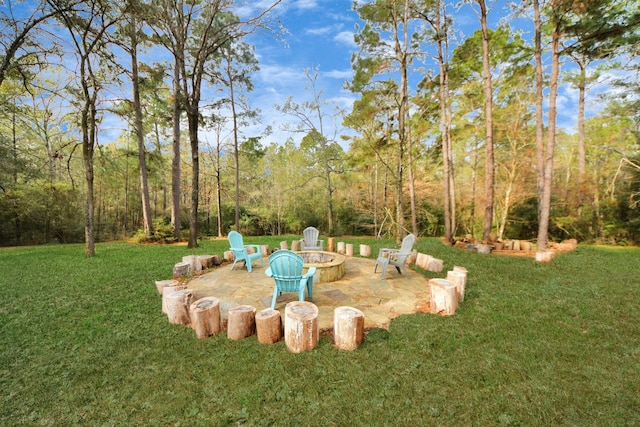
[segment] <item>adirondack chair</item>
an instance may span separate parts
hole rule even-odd
[[[294,252],[287,250],[278,250],[268,257],[269,266],[265,272],[267,276],[273,278],[275,282],[271,308],[275,309],[276,299],[284,292],[298,292],[299,297],[299,301],[304,301],[305,287],[310,299],[312,296],[313,277],[316,271],[316,267],[309,267],[307,274],[302,274],[304,261],[302,257]]]
[[[230,245],[230,249],[234,252],[235,258],[231,269],[233,269],[238,261],[243,261],[247,268],[248,272],[252,272],[252,262],[259,259],[264,268],[264,261],[262,257],[260,245],[243,245],[243,238],[241,234],[235,231],[231,231],[228,235],[228,240]],[[252,248],[254,249],[253,253],[248,253],[247,248]]]
[[[304,238],[300,240],[301,250],[317,250],[322,251],[323,249],[324,240],[318,240],[319,232],[316,228],[312,227],[307,227],[303,232]]]
[[[374,272],[375,273],[379,264],[382,268],[382,273],[381,278],[384,279],[386,275],[387,268],[390,264],[396,267],[398,273],[408,275],[405,264],[407,258],[410,254],[417,238],[412,234],[408,234],[403,240],[400,249],[392,249],[384,248],[380,249],[378,257],[375,265]]]

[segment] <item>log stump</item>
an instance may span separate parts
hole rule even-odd
[[[183,256],[182,258],[182,262],[185,262],[190,264],[190,269],[192,274],[193,273],[198,272],[202,270],[202,265],[200,261],[199,256],[194,255],[190,255],[188,256]]]
[[[363,341],[364,335],[364,314],[359,310],[355,308],[344,306],[334,309],[334,339],[335,345],[339,350],[349,351],[357,349]]]
[[[160,295],[162,295],[164,286],[165,287],[176,286],[180,283],[176,280],[162,280],[158,281],[155,281],[155,283],[157,290]]]
[[[174,324],[189,325],[190,323],[190,317],[189,308],[193,300],[193,291],[189,289],[184,289],[172,293],[166,296],[166,303],[167,315],[170,323]]]
[[[519,251],[521,250],[520,245],[520,241],[518,240],[513,240],[512,243],[512,250],[515,251]]]
[[[415,265],[423,269],[424,270],[428,270],[429,262],[429,261],[431,257],[432,256],[421,253],[418,253],[416,257]]]
[[[269,246],[267,245],[261,245],[261,254],[264,258],[265,257],[269,255]]]
[[[255,317],[257,338],[260,343],[265,344],[272,344],[281,340],[282,336],[282,324],[280,311],[268,308],[257,313]]]
[[[540,263],[549,262],[553,259],[554,255],[554,252],[550,251],[537,251],[536,254],[535,258],[537,262],[542,262]]]
[[[203,269],[206,269],[210,268],[214,266],[214,255],[199,255],[198,258]]]
[[[449,281],[445,279],[437,279],[429,279],[430,291],[430,305],[432,313],[446,315],[453,315],[457,308],[457,304],[458,300],[455,286]]]
[[[280,249],[283,250],[288,250],[288,245],[287,241],[281,241],[280,244]]]
[[[335,238],[333,237],[329,237],[328,240],[328,246],[327,248],[328,252],[335,252]]]
[[[347,243],[345,246],[345,252],[346,256],[353,256],[354,252],[354,245],[352,244]]]
[[[212,297],[205,297],[192,303],[190,306],[189,312],[192,326],[196,333],[197,338],[202,339],[206,338],[210,336],[219,334],[222,330],[222,325],[220,311],[220,302],[218,298]]]
[[[410,255],[407,259],[407,264],[416,264],[417,257],[418,253],[417,250],[412,250],[411,254]]]
[[[458,302],[463,302],[464,298],[466,282],[466,273],[461,272],[453,270],[447,272],[447,279],[455,285]]]
[[[291,250],[295,252],[299,251],[300,249],[300,241],[298,240],[293,240],[291,244]]]
[[[240,305],[229,310],[228,312],[227,335],[230,340],[241,340],[254,334],[255,330],[255,318],[256,308],[249,305]]]
[[[365,245],[361,244],[359,246],[359,250],[360,256],[365,257],[369,257],[371,254],[371,249],[369,245]]]
[[[231,251],[225,251],[223,255],[225,261],[232,262],[235,260],[235,254],[234,252],[230,250]]]
[[[284,332],[286,346],[292,353],[298,353],[316,348],[318,342],[319,332],[318,316],[319,312],[318,307],[311,302],[303,301],[295,301],[287,304],[285,308]]]
[[[430,257],[428,263],[427,270],[433,272],[440,272],[444,269],[444,264],[443,260],[432,257]]]
[[[454,266],[453,269],[453,271],[464,273],[466,275],[468,274],[468,270],[466,268],[459,266]]]
[[[187,286],[183,285],[177,285],[173,286],[167,286],[162,289],[162,312],[166,314],[167,312],[166,304],[166,300],[167,296],[177,291],[183,290],[187,289]]]
[[[491,245],[487,244],[478,244],[477,247],[477,253],[482,254],[490,254],[491,252]]]
[[[338,242],[337,247],[337,253],[344,255],[346,253],[345,244],[346,246],[345,242]]]
[[[179,262],[174,265],[173,270],[173,277],[176,278],[187,276],[191,274],[191,264],[188,262]]]
[[[216,267],[221,265],[223,261],[222,257],[219,255],[214,255],[213,258],[213,265],[216,266]]]

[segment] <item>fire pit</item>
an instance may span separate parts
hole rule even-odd
[[[297,253],[304,259],[304,269],[303,271],[305,274],[309,267],[316,267],[316,272],[314,276],[314,283],[324,283],[337,281],[345,275],[345,256],[337,253],[321,251],[302,251]]]

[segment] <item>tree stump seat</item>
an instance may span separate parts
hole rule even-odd
[[[284,328],[285,342],[288,349],[294,353],[298,353],[316,348],[318,342],[319,332],[318,316],[319,312],[318,308],[315,304],[305,301],[295,301],[288,303],[285,307],[285,315]]]
[[[272,344],[280,341],[282,337],[282,324],[280,311],[269,308],[267,308],[256,314],[255,318],[257,338],[260,343],[265,344]]]
[[[359,310],[355,308],[346,306],[339,306],[334,311],[334,341],[336,348],[346,351],[354,350],[358,348],[363,340],[364,336],[364,314]]]
[[[230,340],[240,340],[248,337],[254,334],[256,325],[255,318],[256,308],[249,305],[241,305],[228,310],[227,335]]]
[[[193,291],[189,289],[176,291],[166,296],[166,312],[170,323],[174,324],[189,325],[191,322],[189,310],[191,304],[193,300]]]
[[[189,312],[192,326],[196,333],[196,336],[200,339],[206,338],[210,336],[219,334],[222,330],[222,325],[220,311],[220,302],[218,298],[212,297],[204,297],[192,303],[189,309]]]

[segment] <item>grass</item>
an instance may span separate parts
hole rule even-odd
[[[85,259],[81,244],[0,249],[0,425],[327,425],[640,425],[640,289],[637,272],[640,250],[581,246],[574,252],[558,255],[550,264],[539,264],[530,259],[479,255],[442,246],[437,240],[420,239],[417,250],[445,260],[445,271],[458,264],[469,269],[466,298],[452,317],[419,313],[398,317],[387,330],[372,330],[358,350],[349,353],[336,351],[328,337],[321,337],[317,349],[300,354],[289,353],[283,342],[261,346],[254,337],[235,342],[222,335],[199,341],[192,330],[166,322],[153,281],[170,277],[172,265],[184,255],[222,253],[227,247],[226,241],[204,241],[196,252],[180,246],[140,246],[122,242],[98,244],[96,258]],[[267,243],[274,248],[282,238],[247,238],[245,243]],[[395,242],[363,240],[372,245],[372,253]],[[433,278],[446,274],[423,273]]]

